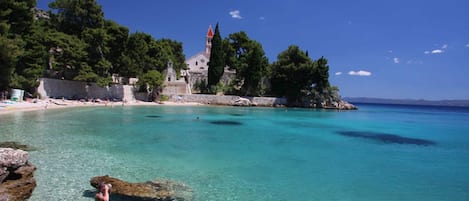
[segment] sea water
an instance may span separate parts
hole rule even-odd
[[[344,201],[422,201],[469,201],[469,109],[463,108],[377,105],[357,105],[361,108],[356,111],[335,111],[283,108],[261,108],[186,106],[155,106],[91,107],[14,113],[0,116],[0,141],[16,141],[34,147],[35,151],[30,151],[30,161],[38,167],[35,176],[38,182],[30,201],[77,200],[93,200],[93,189],[89,183],[90,178],[99,175],[108,175],[131,182],[143,182],[158,179],[171,180],[187,184],[192,187],[195,201],[289,201],[293,200]]]

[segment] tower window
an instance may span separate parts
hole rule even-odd
[[[197,60],[195,64],[197,67],[198,63]]]

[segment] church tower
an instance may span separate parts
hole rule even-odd
[[[214,34],[213,33],[212,26],[210,25],[206,36],[206,40],[205,55],[208,57],[206,58],[210,58],[212,43],[212,39]]]

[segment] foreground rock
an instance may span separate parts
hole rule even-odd
[[[36,149],[27,145],[22,144],[17,142],[11,141],[6,141],[4,142],[0,142],[0,148],[5,148],[20,149],[24,151],[33,151]]]
[[[36,167],[29,162],[29,154],[22,150],[16,150],[9,148],[0,148],[0,201],[22,201],[28,199],[31,195],[33,191],[36,186],[36,181],[33,174],[36,169]]]
[[[191,188],[184,184],[178,183],[171,181],[152,181],[141,183],[131,183],[115,178],[111,177],[107,176],[99,176],[91,178],[90,183],[92,187],[98,188],[100,183],[105,183],[112,184],[111,192],[111,196],[117,194],[123,196],[128,197],[133,200],[140,200],[163,201],[188,201],[192,200],[193,192]]]

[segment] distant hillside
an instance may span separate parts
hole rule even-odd
[[[355,97],[347,97],[343,99],[345,100],[352,103],[365,103],[386,104],[390,104],[411,105],[418,105],[439,106],[450,106],[465,107],[469,107],[469,100],[442,100],[434,101],[426,100],[404,99],[389,99],[377,98]]]

